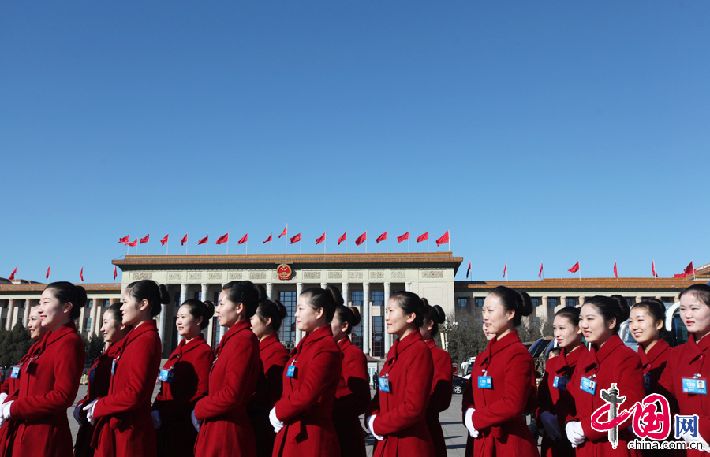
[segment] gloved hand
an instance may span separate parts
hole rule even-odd
[[[368,428],[370,432],[378,441],[382,441],[385,437],[378,435],[374,432],[374,422],[376,418],[377,414],[370,416],[367,421]]]
[[[586,440],[581,424],[578,420],[574,422],[568,422],[566,425],[566,435],[571,444],[574,449],[581,444]]]
[[[276,415],[275,408],[275,407],[270,410],[269,416],[270,422],[275,431],[275,433],[277,433],[283,428],[284,424],[280,421]]]
[[[464,419],[464,424],[467,429],[471,438],[476,438],[479,436],[479,432],[475,429],[473,424],[472,417],[475,410],[474,408],[470,408],[465,412]]]
[[[86,417],[88,422],[92,424],[92,425],[95,424],[94,417],[94,412],[95,406],[98,401],[98,399],[96,399],[91,402],[82,408],[82,410],[86,412]]]
[[[683,440],[689,443],[700,443],[703,452],[710,452],[710,446],[706,440],[699,434],[698,432],[697,437],[691,437],[686,434],[682,435]]]
[[[543,411],[540,415],[540,420],[546,433],[549,438],[556,441],[562,439],[562,436],[558,420],[556,415],[548,411]]]
[[[152,410],[151,413],[151,417],[154,429],[158,430],[161,426],[162,422],[161,423],[160,412],[157,410]]]
[[[0,417],[1,415],[3,421],[7,421],[10,417],[10,409],[13,402],[14,401],[8,401],[10,402],[3,403],[0,407]]]
[[[2,393],[0,393],[0,405],[3,404],[8,396],[8,394],[4,392]]]
[[[191,416],[192,425],[198,433],[200,430],[201,424],[200,426],[200,422],[196,417],[195,412],[193,409]]]

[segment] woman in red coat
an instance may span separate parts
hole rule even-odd
[[[80,425],[75,442],[74,451],[74,457],[90,457],[94,455],[94,449],[90,446],[95,427],[88,422],[82,408],[95,399],[108,394],[111,374],[110,370],[114,359],[118,356],[118,351],[120,347],[122,338],[126,335],[128,328],[122,325],[121,303],[111,304],[103,314],[101,332],[105,345],[105,351],[94,360],[88,371],[88,391],[84,398],[79,401],[74,409],[74,417]]]
[[[695,284],[680,293],[680,314],[689,334],[689,341],[673,349],[666,368],[662,373],[659,383],[661,388],[673,395],[678,404],[679,415],[698,415],[697,436],[695,437],[683,432],[679,437],[703,449],[685,450],[688,457],[705,456],[710,449],[710,399],[707,388],[707,382],[710,378],[710,363],[706,363],[710,356],[710,307],[710,289],[707,285]]]
[[[30,309],[28,317],[27,329],[32,343],[27,352],[16,365],[12,367],[10,373],[0,386],[0,404],[16,396],[19,385],[19,369],[27,360],[35,355],[41,346],[41,340],[47,332],[47,327],[41,325],[41,320],[39,312],[39,306],[35,306]],[[13,370],[17,373],[14,375],[12,374]],[[7,423],[2,428],[7,428]],[[5,394],[4,398],[1,394]],[[17,365],[17,369],[14,368]]]
[[[360,323],[361,317],[357,308],[348,308],[339,303],[331,323],[331,330],[343,356],[341,374],[336,392],[333,413],[334,425],[338,438],[342,457],[366,457],[364,434],[358,417],[364,413],[370,402],[370,392],[367,369],[367,360],[363,351],[351,343],[349,336],[353,327]]]
[[[424,298],[425,307],[423,324],[420,328],[420,333],[431,352],[434,368],[434,372],[429,403],[426,414],[429,430],[437,457],[446,457],[447,449],[442,428],[439,419],[439,414],[448,409],[451,401],[453,389],[453,373],[451,357],[448,352],[436,346],[435,339],[439,332],[439,325],[444,323],[446,317],[442,308],[438,305],[430,306]]]
[[[302,292],[298,298],[296,314],[296,327],[306,333],[297,346],[295,352],[289,360],[283,374],[283,389],[282,396],[271,411],[270,418],[272,425],[277,432],[272,457],[338,457],[340,453],[337,436],[333,424],[333,402],[341,371],[341,352],[334,341],[330,325],[335,310],[337,295],[334,289],[309,288]]]
[[[39,314],[43,326],[47,328],[47,334],[42,338],[40,347],[16,371],[18,378],[17,395],[6,401],[0,407],[0,422],[8,422],[8,428],[0,445],[0,455],[29,456],[47,456],[68,457],[72,455],[72,440],[66,412],[76,396],[83,367],[85,354],[83,343],[72,321],[79,317],[80,309],[85,305],[87,298],[84,288],[65,282],[56,282],[48,285],[42,293],[39,306]]]
[[[671,347],[663,338],[665,322],[665,305],[660,300],[652,299],[646,299],[632,305],[630,313],[630,322],[629,329],[633,337],[638,344],[638,352],[642,363],[645,394],[653,393],[668,394],[661,389],[658,383],[662,374],[666,367],[671,351]]]
[[[258,383],[256,393],[249,405],[249,413],[255,433],[257,457],[271,457],[274,445],[275,433],[269,419],[269,413],[281,396],[282,390],[282,374],[290,354],[278,338],[278,332],[282,322],[287,313],[285,307],[278,301],[263,300],[259,304],[255,313],[251,319],[251,329],[259,340],[259,351],[262,367],[262,374]]]
[[[434,449],[426,421],[426,412],[430,396],[434,370],[431,352],[422,339],[419,329],[423,325],[424,303],[416,294],[409,292],[396,292],[388,298],[386,314],[387,333],[398,336],[387,355],[387,359],[378,377],[378,391],[369,408],[366,420],[369,430],[378,441],[372,454],[376,457],[434,457]]]
[[[489,341],[484,351],[477,356],[470,376],[472,404],[464,403],[464,423],[473,439],[473,454],[477,457],[487,456],[516,455],[520,457],[538,456],[538,450],[522,414],[533,409],[535,394],[535,380],[533,360],[525,347],[521,342],[515,329],[521,322],[521,318],[530,314],[532,310],[530,296],[499,285],[486,297],[482,311],[483,321],[483,330]]]
[[[157,435],[158,456],[169,457],[192,457],[197,434],[192,424],[191,414],[197,401],[206,395],[208,390],[208,378],[213,359],[213,353],[201,333],[208,325],[214,313],[214,305],[210,302],[205,302],[195,299],[189,299],[177,310],[176,321],[176,329],[182,340],[170,355],[159,374],[160,390],[153,405],[152,416]]]
[[[586,348],[581,341],[581,331],[579,327],[580,309],[573,307],[565,307],[556,312],[553,323],[553,332],[556,346],[561,351],[559,355],[548,360],[546,364],[545,371],[538,390],[538,408],[536,412],[536,423],[542,426],[544,431],[541,447],[541,453],[543,457],[573,457],[575,452],[565,434],[565,421],[573,407],[573,400],[567,389],[567,385],[581,356],[588,352]]]
[[[159,368],[162,349],[154,317],[160,313],[161,305],[169,303],[169,296],[166,287],[149,280],[141,280],[129,284],[122,295],[122,325],[133,327],[123,339],[119,348],[118,354],[112,363],[110,385],[108,394],[93,401],[83,408],[87,413],[88,421],[96,423],[92,444],[95,449],[95,455],[102,457],[146,456],[153,457],[156,453],[156,439],[151,417],[151,398]]]
[[[256,453],[254,433],[247,411],[248,404],[254,394],[261,370],[257,337],[250,330],[250,319],[255,312],[260,298],[260,290],[249,281],[233,281],[226,284],[220,294],[216,314],[221,325],[229,329],[221,339],[209,377],[208,395],[197,402],[193,414],[193,421],[198,429],[198,434],[195,449],[195,456],[213,457],[218,456],[254,457]]]
[[[631,423],[630,419],[618,426],[618,446],[614,449],[606,431],[598,432],[591,427],[591,416],[596,409],[605,404],[601,397],[601,390],[610,388],[612,383],[616,383],[620,395],[626,398],[619,410],[629,408],[644,397],[642,368],[639,355],[626,346],[617,335],[619,325],[629,317],[629,309],[623,297],[594,296],[587,299],[581,309],[580,318],[580,327],[587,342],[591,344],[590,352],[580,359],[567,387],[574,400],[575,411],[568,420],[566,426],[566,434],[573,447],[577,447],[576,456],[621,456],[640,455],[637,451],[628,449],[627,442],[635,436],[627,429]]]

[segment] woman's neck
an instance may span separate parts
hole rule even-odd
[[[498,340],[502,339],[502,338],[511,333],[512,329],[508,328],[501,333],[497,335],[495,339]]]
[[[263,341],[264,340],[276,332],[270,331],[263,334],[259,337],[259,341]]]
[[[419,330],[408,327],[398,335],[399,340],[401,340],[410,335],[418,331]]]
[[[641,344],[641,346],[646,354],[648,354],[652,347],[654,347],[658,340],[657,339],[653,339],[645,344]]]
[[[70,320],[66,319],[65,319],[52,326],[52,327],[47,329],[50,331],[55,331],[68,324]]]

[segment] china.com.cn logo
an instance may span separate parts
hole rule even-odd
[[[650,394],[627,409],[620,409],[620,405],[626,400],[626,396],[621,396],[616,383],[612,383],[609,388],[600,390],[600,397],[605,403],[591,414],[591,427],[598,432],[607,432],[610,443],[615,450],[618,445],[619,428],[631,418],[631,427],[635,435],[640,438],[660,441],[668,439],[671,429],[671,415],[669,401],[665,396],[658,394]],[[699,440],[698,427],[698,415],[686,415],[674,414],[674,438],[689,441]]]

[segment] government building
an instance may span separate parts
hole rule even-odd
[[[288,346],[294,346],[302,336],[295,328],[294,317],[297,297],[305,288],[333,285],[340,289],[347,304],[360,309],[363,320],[353,331],[353,341],[374,360],[383,358],[393,341],[385,332],[384,317],[385,300],[392,292],[404,290],[413,292],[444,308],[452,323],[466,316],[475,316],[489,291],[500,285],[527,291],[533,299],[534,318],[540,323],[549,322],[557,308],[581,304],[587,296],[598,294],[621,294],[631,303],[650,296],[672,304],[681,290],[694,283],[707,283],[710,278],[710,264],[698,269],[694,278],[552,278],[535,281],[456,281],[455,276],[463,260],[449,252],[416,253],[239,255],[128,255],[112,262],[121,270],[120,283],[84,284],[89,300],[77,323],[80,333],[87,337],[98,334],[103,310],[112,303],[120,301],[121,290],[133,281],[147,279],[168,285],[172,303],[165,306],[157,319],[166,357],[178,343],[174,321],[177,307],[189,297],[216,302],[222,285],[233,280],[247,280],[263,285],[269,297],[281,301],[287,309],[287,316],[279,332],[281,341]],[[18,323],[26,325],[30,308],[37,303],[45,284],[23,280],[13,282],[0,278],[0,325],[9,330]],[[224,331],[215,318],[205,331],[208,342],[216,346]]]

